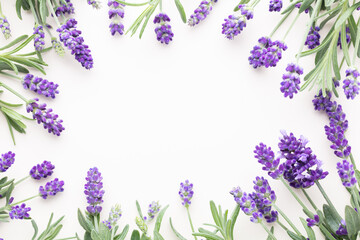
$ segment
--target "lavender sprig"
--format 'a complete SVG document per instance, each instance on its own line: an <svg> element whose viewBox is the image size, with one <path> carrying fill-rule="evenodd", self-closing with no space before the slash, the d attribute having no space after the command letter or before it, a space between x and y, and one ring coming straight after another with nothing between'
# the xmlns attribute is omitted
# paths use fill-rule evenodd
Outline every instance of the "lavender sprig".
<svg viewBox="0 0 360 240"><path fill-rule="evenodd" d="M186 207L189 207L190 203L191 205L191 200L193 196L194 193L193 188L193 184L188 181L190 180L186 180L186 181L181 183L180 186L179 195L182 200L182 205Z"/></svg>
<svg viewBox="0 0 360 240"><path fill-rule="evenodd" d="M109 9L108 13L109 17L110 20L111 18L111 24L109 25L110 31L113 36L117 33L118 33L121 35L123 35L124 31L124 26L122 22L121 21L124 17L124 6L126 5L118 3L114 0L109 0L108 3Z"/></svg>
<svg viewBox="0 0 360 240"><path fill-rule="evenodd" d="M59 90L57 89L59 85L42 78L38 77L33 77L35 76L31 74L27 74L23 79L22 83L24 88L32 91L40 95L44 95L46 97L50 97L54 99L59 92Z"/></svg>
<svg viewBox="0 0 360 240"><path fill-rule="evenodd" d="M253 12L252 8L251 8L246 5L242 5L242 4L237 7L240 9L240 14L239 16L234 14L235 15L229 15L227 19L224 19L225 22L222 25L222 34L224 34L228 39L232 40L235 36L239 35L246 26L246 21L252 19L253 17Z"/></svg>
<svg viewBox="0 0 360 240"><path fill-rule="evenodd" d="M280 89L281 91L284 95L284 97L288 97L292 99L295 93L296 95L300 89L300 77L303 73L303 69L299 66L296 64L292 63L288 65L286 69L287 73L283 74L283 82L282 80Z"/></svg>
<svg viewBox="0 0 360 240"><path fill-rule="evenodd" d="M38 104L39 99L35 98L32 102L28 103L26 107L27 112L33 114L33 119L37 120L38 124L43 124L44 128L48 130L49 133L53 133L55 135L60 136L61 132L66 129L62 126L62 120L58 119L58 115L53 113L53 111L51 108L47 109L47 105L45 103L43 104Z"/></svg>
<svg viewBox="0 0 360 240"><path fill-rule="evenodd" d="M76 28L77 22L75 19L70 19L59 28L57 30L59 33L59 37L60 41L64 44L64 46L71 50L71 54L74 55L76 60L81 63L81 65L87 69L89 69L93 68L93 60L90 49L89 49L88 45L84 44L84 40L81 36L81 31Z"/></svg>
<svg viewBox="0 0 360 240"><path fill-rule="evenodd" d="M36 51L40 51L44 49L45 43L45 39L44 41L45 35L44 31L43 26L36 24L34 28L34 46Z"/></svg>
<svg viewBox="0 0 360 240"><path fill-rule="evenodd" d="M172 20L167 15L163 13L159 13L159 14L155 16L153 23L158 25L157 26L155 29L156 36L158 41L162 43L169 44L170 40L171 42L175 34L172 32L171 25L168 23Z"/></svg>
<svg viewBox="0 0 360 240"><path fill-rule="evenodd" d="M85 209L92 215L97 215L102 211L102 207L99 205L104 202L103 201L103 196L105 192L103 189L102 177L100 172L99 172L98 168L94 167L95 168L90 168L87 174L86 180L87 182L85 185L85 190L84 192L86 196L87 200L87 203L90 205Z"/></svg>
<svg viewBox="0 0 360 240"><path fill-rule="evenodd" d="M57 178L55 178L55 179L47 183L46 184L45 186L41 186L39 189L40 196L44 199L46 199L50 196L55 196L57 193L65 191L64 190L63 185L64 187L64 181L61 181Z"/></svg>
<svg viewBox="0 0 360 240"><path fill-rule="evenodd" d="M194 26L198 24L202 21L206 19L206 18L210 13L210 12L212 9L213 4L217 2L217 0L211 0L205 1L206 0L202 1L198 7L198 8L195 9L193 14L192 14L188 20L188 24L191 26Z"/></svg>

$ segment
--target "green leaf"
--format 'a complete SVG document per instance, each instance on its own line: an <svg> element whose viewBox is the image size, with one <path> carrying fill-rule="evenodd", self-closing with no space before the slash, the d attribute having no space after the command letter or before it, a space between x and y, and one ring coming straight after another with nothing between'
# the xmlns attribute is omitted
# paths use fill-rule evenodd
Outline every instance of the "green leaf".
<svg viewBox="0 0 360 240"><path fill-rule="evenodd" d="M174 233L179 240L188 240L180 234L174 227L172 221L171 217L170 220L169 218L171 228Z"/></svg>
<svg viewBox="0 0 360 240"><path fill-rule="evenodd" d="M236 204L236 206L231 215L231 219L230 217L231 222L230 235L231 239L233 239L233 233L235 224L240 211L240 205L238 204Z"/></svg>
<svg viewBox="0 0 360 240"><path fill-rule="evenodd" d="M2 61L2 62L7 64L17 75L19 72L15 64L10 61L6 58L0 56L0 61Z"/></svg>
<svg viewBox="0 0 360 240"><path fill-rule="evenodd" d="M136 205L139 216L141 219L144 219L141 209L140 205L138 201L136 201Z"/></svg>
<svg viewBox="0 0 360 240"><path fill-rule="evenodd" d="M175 3L179 13L183 22L186 23L187 21L186 12L185 14L184 8L180 1L181 0L175 0Z"/></svg>
<svg viewBox="0 0 360 240"><path fill-rule="evenodd" d="M304 0L302 4L301 5L300 10L299 8L299 13L301 13L306 10L306 9L310 7L310 5L316 0Z"/></svg>
<svg viewBox="0 0 360 240"><path fill-rule="evenodd" d="M91 233L86 231L84 235L84 240L93 240L91 237Z"/></svg>
<svg viewBox="0 0 360 240"><path fill-rule="evenodd" d="M139 35L140 40L148 23L151 16L154 12L156 8L157 5L155 5L147 14L146 18L144 22L140 32Z"/></svg>
<svg viewBox="0 0 360 240"><path fill-rule="evenodd" d="M334 0L325 0L325 7L330 7L334 2Z"/></svg>
<svg viewBox="0 0 360 240"><path fill-rule="evenodd" d="M349 53L348 44L346 38L346 24L344 24L342 25L341 34L341 44L344 56L346 61L349 67L351 64L351 62Z"/></svg>
<svg viewBox="0 0 360 240"><path fill-rule="evenodd" d="M305 229L307 233L307 235L309 239L310 240L316 240L316 237L314 232L312 228L311 228L307 225L307 221L305 219L301 218L300 219L301 221L303 226Z"/></svg>
<svg viewBox="0 0 360 240"><path fill-rule="evenodd" d="M164 240L164 239L159 232L154 232L154 240Z"/></svg>
<svg viewBox="0 0 360 240"><path fill-rule="evenodd" d="M341 9L339 7L339 9L333 12L326 18L321 22L319 26L321 30L324 26L325 26L327 22L331 20L333 18L337 16Z"/></svg>
<svg viewBox="0 0 360 240"><path fill-rule="evenodd" d="M122 232L120 234L116 236L114 240L124 240L129 230L129 225L127 224L124 228Z"/></svg>
<svg viewBox="0 0 360 240"><path fill-rule="evenodd" d="M204 237L208 240L222 240L224 239L212 233L193 233L193 236L197 236Z"/></svg>
<svg viewBox="0 0 360 240"><path fill-rule="evenodd" d="M221 226L221 221L219 215L219 214L216 207L214 202L212 201L210 201L210 207L211 211L214 221L217 226Z"/></svg>
<svg viewBox="0 0 360 240"><path fill-rule="evenodd" d="M116 0L114 1L118 1L116 2L129 6L143 6L149 4L151 1L146 2L142 3L131 3L126 1Z"/></svg>
<svg viewBox="0 0 360 240"><path fill-rule="evenodd" d="M346 206L345 211L345 218L346 226L349 236L357 236L357 235L360 230L360 219L358 214L354 209L349 206Z"/></svg>
<svg viewBox="0 0 360 240"><path fill-rule="evenodd" d="M272 226L270 230L270 231L273 235L274 231L274 226ZM273 240L272 236L270 235L268 235L267 240Z"/></svg>
<svg viewBox="0 0 360 240"><path fill-rule="evenodd" d="M14 108L19 107L20 107L24 104L13 104L0 100L0 104L10 107L16 107Z"/></svg>
<svg viewBox="0 0 360 240"><path fill-rule="evenodd" d="M15 53L19 51L32 41L34 37L34 35L33 35L29 37L22 43L17 47L11 51L9 52L4 53L3 55L10 55Z"/></svg>
<svg viewBox="0 0 360 240"><path fill-rule="evenodd" d="M22 0L16 0L16 11L18 18L22 20L21 12L22 4Z"/></svg>
<svg viewBox="0 0 360 240"><path fill-rule="evenodd" d="M35 221L35 220L32 219L31 222L34 230L34 234L32 238L32 240L36 240L35 239L38 233L38 227Z"/></svg>
<svg viewBox="0 0 360 240"><path fill-rule="evenodd" d="M3 47L0 48L0 51L4 50L13 46L26 39L27 37L28 39L28 35L23 35L19 37L12 41L8 44Z"/></svg>
<svg viewBox="0 0 360 240"><path fill-rule="evenodd" d="M78 209L78 219L79 223L83 228L85 231L90 232L91 232L94 227L94 225L93 227L89 220L85 218L80 209Z"/></svg>
<svg viewBox="0 0 360 240"><path fill-rule="evenodd" d="M160 230L162 220L164 215L166 211L169 206L168 204L167 206L162 209L159 213L156 220L154 229L154 233L157 232L161 231Z"/></svg>
<svg viewBox="0 0 360 240"><path fill-rule="evenodd" d="M356 3L350 7L343 13L341 15L338 19L335 24L335 27L333 28L337 29L341 27L341 25L343 25L347 19L351 16L354 10L360 6L360 2L358 2Z"/></svg>
<svg viewBox="0 0 360 240"><path fill-rule="evenodd" d="M102 239L98 233L93 229L91 232L91 238L94 240L104 240L106 239Z"/></svg>
<svg viewBox="0 0 360 240"><path fill-rule="evenodd" d="M288 230L287 233L293 240L303 240L303 239L294 233Z"/></svg>
<svg viewBox="0 0 360 240"><path fill-rule="evenodd" d="M39 9L40 13L41 21L43 24L46 24L46 19L49 13L48 14L48 9L46 4L46 0L39 0Z"/></svg>
<svg viewBox="0 0 360 240"><path fill-rule="evenodd" d="M131 240L140 240L140 234L138 230L134 230L132 233L131 238Z"/></svg>
<svg viewBox="0 0 360 240"><path fill-rule="evenodd" d="M337 43L336 45L335 43L333 48L334 48L332 52L333 53L332 56L333 71L335 75L335 78L338 80L342 79L341 78L338 62L337 53Z"/></svg>
<svg viewBox="0 0 360 240"><path fill-rule="evenodd" d="M6 193L6 203L9 204L9 201L12 193L14 189L14 183L10 183L12 184L8 187L8 189Z"/></svg>

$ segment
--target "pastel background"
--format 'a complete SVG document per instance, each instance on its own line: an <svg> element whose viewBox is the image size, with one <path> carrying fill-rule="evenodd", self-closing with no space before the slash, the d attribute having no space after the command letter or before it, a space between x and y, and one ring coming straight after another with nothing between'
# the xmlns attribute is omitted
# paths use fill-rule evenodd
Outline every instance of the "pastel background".
<svg viewBox="0 0 360 240"><path fill-rule="evenodd" d="M118 225L130 224L132 229L136 227L134 221L136 214L135 200L139 200L144 210L152 200L159 200L163 206L170 204L161 230L165 239L175 239L168 222L170 215L178 230L190 240L191 236L185 209L182 205L178 195L179 183L187 178L194 183L195 194L190 208L196 228L212 222L209 206L209 199L231 210L236 205L228 191L239 184L245 191L251 190L253 178L266 175L252 155L255 145L262 141L276 149L281 129L306 136L310 141L310 145L330 175L322 182L338 209L343 209L348 200L346 190L341 185L336 172L336 159L329 147L324 131L324 126L328 121L326 116L313 110L311 101L315 92L305 92L296 96L293 100L284 99L279 89L282 75L287 64L294 59L308 16L301 16L299 21L286 40L289 48L276 68L255 70L248 64L249 53L259 37L269 34L280 17L278 13L268 13L268 1L261 2L256 9L253 20L249 21L246 29L236 40L228 41L221 33L222 20L231 13L236 1L219 1L206 21L193 28L183 24L172 1L164 1L164 10L170 16L175 35L174 40L168 47L156 42L153 23L149 24L141 41L135 36L112 37L109 32L106 1L99 11L94 10L83 0L74 2L78 23L86 42L91 48L95 63L93 71L82 69L69 53L61 59L53 51L44 55L46 61L49 65L46 78L60 84L60 94L56 100L47 100L48 105L63 119L66 130L61 137L52 136L34 122L28 122L28 134L22 135L16 134L17 146L12 144L4 118L0 118L0 139L1 153L11 150L16 153L16 163L7 174L17 178L25 176L33 165L46 159L56 165L54 176L65 180L65 192L49 200L36 199L28 203L32 208L31 215L43 229L52 211L59 217L66 214L61 238L84 233L77 222L77 208L85 209L86 203L83 189L87 169L97 166L104 176L105 199L103 217L107 219L107 213L113 204L120 203L124 213ZM360 125L359 100L349 101L342 97L338 101L342 104L349 120L350 127L348 136L355 158L359 159ZM24 33L32 34L33 21L32 16L25 14L22 22L15 16L14 1L3 1L3 9L9 19L14 37ZM33 232L30 222L12 221L11 224L0 224L0 236L7 240L29 239ZM301 209L283 186L279 182L269 181L278 194L278 203L298 225L297 217L302 214ZM266 233L257 225L250 222L247 216L240 213L236 227L236 239L266 239ZM39 182L27 181L14 192L17 200L36 194ZM140 12L140 8L125 7L125 28L129 27ZM199 1L182 0L188 15L197 7ZM307 72L313 64L313 58L305 58L300 62ZM324 201L315 189L310 189L313 199L319 203ZM20 84L10 79L3 80L20 90ZM280 229L276 229L279 239L288 239ZM287 29L282 29L274 38L281 39ZM31 93L21 90L25 96L32 97ZM1 46L6 40L0 39Z"/></svg>

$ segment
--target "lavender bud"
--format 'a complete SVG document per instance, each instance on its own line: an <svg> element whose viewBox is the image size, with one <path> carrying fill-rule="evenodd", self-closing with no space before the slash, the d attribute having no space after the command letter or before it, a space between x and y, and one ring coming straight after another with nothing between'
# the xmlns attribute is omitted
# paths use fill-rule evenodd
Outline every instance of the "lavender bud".
<svg viewBox="0 0 360 240"><path fill-rule="evenodd" d="M160 211L161 205L160 207L159 201L155 202L154 200L150 205L149 203L148 216L149 217L144 216L144 220L146 220L150 221L155 218L156 214Z"/></svg>
<svg viewBox="0 0 360 240"><path fill-rule="evenodd" d="M319 225L320 219L318 215L314 215L314 217L312 218L308 218L306 219L308 227L311 227Z"/></svg>
<svg viewBox="0 0 360 240"><path fill-rule="evenodd" d="M191 200L193 196L194 192L193 191L193 184L188 181L190 180L186 180L183 184L183 181L180 185L180 188L179 193L180 197L182 200L182 204L186 207L187 207L191 204Z"/></svg>
<svg viewBox="0 0 360 240"><path fill-rule="evenodd" d="M171 26L169 23L171 21L167 14L161 13L157 14L154 19L154 24L157 24L157 28L156 26L155 31L157 38L157 40L162 43L169 44L170 40L171 42L174 35L172 31Z"/></svg>
<svg viewBox="0 0 360 240"><path fill-rule="evenodd" d="M356 178L355 177L355 172L352 164L350 164L345 158L342 162L338 162L337 165L338 172L339 176L340 177L343 184L346 188L352 188L357 182Z"/></svg>
<svg viewBox="0 0 360 240"><path fill-rule="evenodd" d="M45 39L44 41L45 35L44 31L43 26L39 25L36 24L34 28L34 46L36 51L40 51L44 49L45 43Z"/></svg>
<svg viewBox="0 0 360 240"><path fill-rule="evenodd" d="M300 77L303 73L303 69L301 67L296 64L292 63L288 64L288 65L286 69L287 73L283 74L283 82L282 80L280 89L283 94L284 92L284 97L288 97L291 99L293 98L294 94L298 93L298 90L300 90Z"/></svg>
<svg viewBox="0 0 360 240"><path fill-rule="evenodd" d="M320 45L320 37L321 37L319 33L320 29L318 26L315 26L315 28L313 27L311 27L308 34L306 39L305 44L309 49L313 49Z"/></svg>
<svg viewBox="0 0 360 240"><path fill-rule="evenodd" d="M115 226L122 215L122 213L121 209L119 205L116 205L110 209L112 210L110 211L108 220L104 221L103 223L110 229L111 229Z"/></svg>
<svg viewBox="0 0 360 240"><path fill-rule="evenodd" d="M282 0L270 0L269 7L269 11L271 12L275 11L273 12L280 12L282 8L283 4Z"/></svg>
<svg viewBox="0 0 360 240"><path fill-rule="evenodd" d="M75 13L75 10L72 3L71 4L70 0L64 0L59 2L61 2L60 6L55 10L56 17L57 16L66 15L66 14L70 15Z"/></svg>
<svg viewBox="0 0 360 240"><path fill-rule="evenodd" d="M354 99L359 93L360 88L360 84L357 79L360 75L356 68L351 68L346 70L346 77L344 81L343 82L343 86L344 92L348 100L349 99Z"/></svg>
<svg viewBox="0 0 360 240"><path fill-rule="evenodd" d="M0 28L5 38L5 39L9 39L11 36L10 24L9 23L6 17L2 16L4 17L0 17Z"/></svg>
<svg viewBox="0 0 360 240"><path fill-rule="evenodd" d="M201 2L197 9L194 10L194 12L190 17L188 21L188 23L190 26L194 26L198 24L202 21L206 19L206 18L210 13L210 12L212 9L212 5L217 2L217 0L213 0L205 1L205 0Z"/></svg>
<svg viewBox="0 0 360 240"><path fill-rule="evenodd" d="M100 1L94 0L87 0L87 3L93 7L93 8L98 9L100 8Z"/></svg>
<svg viewBox="0 0 360 240"><path fill-rule="evenodd" d="M59 85L42 78L38 77L33 78L35 76L31 74L27 74L23 79L22 83L24 88L32 91L40 95L44 95L46 97L50 97L54 99L59 92L57 89Z"/></svg>
<svg viewBox="0 0 360 240"><path fill-rule="evenodd" d="M65 53L65 51L63 47L59 41L58 42L57 38L53 37L51 41L52 45L52 46L55 51L59 56L63 56Z"/></svg>

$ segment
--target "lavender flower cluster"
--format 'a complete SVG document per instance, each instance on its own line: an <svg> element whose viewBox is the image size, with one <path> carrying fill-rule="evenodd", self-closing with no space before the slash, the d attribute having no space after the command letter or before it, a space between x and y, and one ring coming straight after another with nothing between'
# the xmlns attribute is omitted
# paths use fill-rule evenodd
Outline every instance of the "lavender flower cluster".
<svg viewBox="0 0 360 240"><path fill-rule="evenodd" d="M44 161L43 163L35 165L30 171L30 175L33 179L38 180L49 177L50 176L53 174L53 169L54 171L55 167L50 161Z"/></svg>
<svg viewBox="0 0 360 240"><path fill-rule="evenodd" d="M193 188L193 184L188 181L190 180L186 180L186 181L181 183L180 186L179 195L182 200L182 205L186 207L189 207L190 203L191 205L191 200L193 196L194 193Z"/></svg>
<svg viewBox="0 0 360 240"><path fill-rule="evenodd" d="M57 193L65 191L64 190L63 185L64 187L64 181L61 180L61 181L57 178L55 178L55 179L47 183L46 184L45 186L41 186L39 189L40 196L44 199L46 199L50 196L55 196Z"/></svg>
<svg viewBox="0 0 360 240"><path fill-rule="evenodd" d="M56 30L59 32L59 36L60 40L64 45L66 47L70 50L72 55L75 55L75 59L79 62L81 63L81 65L87 69L89 69L93 68L93 60L90 49L89 49L88 45L84 44L84 40L82 36L81 35L81 31L76 28L77 22L75 19L69 19L68 21L59 28Z"/></svg>
<svg viewBox="0 0 360 240"><path fill-rule="evenodd" d="M188 23L190 26L194 26L198 24L202 21L206 19L212 9L212 5L218 1L216 0L205 0L200 3L200 5L194 11L194 12L190 17L188 21Z"/></svg>
<svg viewBox="0 0 360 240"><path fill-rule="evenodd" d="M44 31L43 26L39 25L36 25L34 28L34 46L36 51L40 51L44 49L45 43L45 39L44 41L45 35Z"/></svg>
<svg viewBox="0 0 360 240"><path fill-rule="evenodd" d="M229 16L222 25L222 34L224 34L228 39L232 40L235 36L239 35L246 26L246 21L252 19L253 17L253 10L249 7L246 5L240 4L238 7L241 14L239 16L235 15L229 15Z"/></svg>
<svg viewBox="0 0 360 240"><path fill-rule="evenodd" d="M100 172L99 172L98 168L95 167L88 170L86 179L87 183L85 185L85 190L84 192L86 196L88 205L87 210L91 215L97 215L102 211L102 207L99 205L104 202L103 201L103 196L105 192L103 189L102 177Z"/></svg>
<svg viewBox="0 0 360 240"><path fill-rule="evenodd" d="M38 77L33 77L35 76L31 74L27 74L23 79L22 83L24 88L33 91L38 94L47 97L55 98L57 93L58 94L59 94L59 90L57 90L57 89L59 85L42 78Z"/></svg>
<svg viewBox="0 0 360 240"><path fill-rule="evenodd" d="M158 25L157 26L155 29L156 36L158 41L162 43L169 44L170 40L171 42L173 37L174 37L174 33L172 32L171 25L168 23L172 20L167 15L163 13L159 13L159 14L155 16L153 23Z"/></svg>
<svg viewBox="0 0 360 240"><path fill-rule="evenodd" d="M259 163L263 165L263 170L267 171L269 176L275 179L282 177L289 182L290 186L297 188L309 188L317 181L325 178L328 174L328 172L321 170L321 163L313 153L311 148L307 147L306 146L309 141L302 136L299 139L295 137L293 133L287 134L283 130L282 137L278 145L280 152L280 156L276 159L274 152L264 144L260 143L255 149L255 158L257 158ZM280 163L280 159L284 159L286 162Z"/></svg>
<svg viewBox="0 0 360 240"><path fill-rule="evenodd" d="M5 38L5 39L9 39L11 36L10 24L9 23L6 17L0 17L0 28Z"/></svg>
<svg viewBox="0 0 360 240"><path fill-rule="evenodd" d="M26 109L28 113L32 112L33 116L33 119L37 120L38 124L43 124L43 127L48 130L49 133L53 133L55 135L60 136L61 132L65 129L62 124L62 120L58 119L58 115L53 113L53 111L51 108L47 109L47 105L45 103L41 104L38 104L39 99L35 98L34 100L28 103L27 104Z"/></svg>
<svg viewBox="0 0 360 240"><path fill-rule="evenodd" d="M282 57L282 51L285 51L287 48L286 44L280 41L272 41L270 38L266 37L262 37L258 40L259 44L260 45L255 45L253 49L250 53L251 53L250 57L248 58L250 65L254 68L265 66L266 68L271 67L275 67L279 61Z"/></svg>
<svg viewBox="0 0 360 240"><path fill-rule="evenodd" d="M360 75L357 69L355 68L350 68L346 70L346 77L343 82L343 86L344 92L348 100L349 99L354 99L359 93L360 88L360 84L358 80L358 78Z"/></svg>
<svg viewBox="0 0 360 240"><path fill-rule="evenodd" d="M2 154L1 153L0 164L0 172L5 172L14 164L15 160L15 153L14 153L10 151L9 152Z"/></svg>
<svg viewBox="0 0 360 240"><path fill-rule="evenodd" d="M113 36L117 33L118 33L121 35L123 35L124 31L124 26L122 22L121 21L124 17L124 6L126 5L121 4L114 0L109 0L108 3L109 8L110 8L108 12L109 18L110 20L111 18L111 24L109 25L110 31Z"/></svg>
<svg viewBox="0 0 360 240"><path fill-rule="evenodd" d="M320 45L320 39L321 37L319 33L320 29L318 26L314 26L316 27L311 27L308 34L306 39L305 44L309 49L313 49Z"/></svg>
<svg viewBox="0 0 360 240"><path fill-rule="evenodd" d="M73 5L70 0L63 0L62 2L61 0L60 6L57 7L55 11L56 16L66 15L66 14L70 15L75 13L75 10Z"/></svg>
<svg viewBox="0 0 360 240"><path fill-rule="evenodd" d="M303 73L303 69L299 66L296 64L292 63L288 65L286 69L287 73L283 74L283 80L281 83L280 91L284 94L284 97L288 97L292 99L295 93L296 95L300 89L300 77Z"/></svg>
<svg viewBox="0 0 360 240"><path fill-rule="evenodd" d="M249 194L243 191L238 187L234 188L230 193L234 198L235 202L240 205L242 211L247 215L251 216L250 220L255 223L260 223L264 219L269 223L277 221L278 217L278 211L272 210L272 206L276 200L276 194L271 188L268 182L265 178L261 177L257 177L253 182L254 184L254 188L255 192Z"/></svg>

